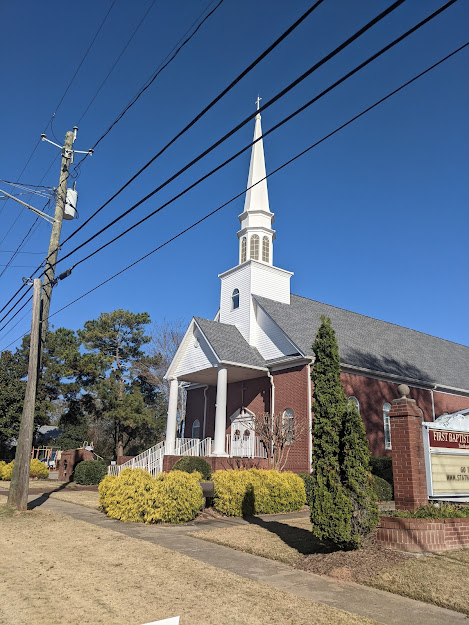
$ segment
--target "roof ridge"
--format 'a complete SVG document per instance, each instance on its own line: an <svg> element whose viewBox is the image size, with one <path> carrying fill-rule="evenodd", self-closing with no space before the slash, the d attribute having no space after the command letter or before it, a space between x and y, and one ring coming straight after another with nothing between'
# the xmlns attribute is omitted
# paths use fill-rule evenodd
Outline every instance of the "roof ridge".
<svg viewBox="0 0 469 625"><path fill-rule="evenodd" d="M469 346L424 332L411 328L388 321L360 313L344 308L309 298L304 296L293 294L290 295L323 305L366 318L383 323L394 326L398 328L402 328L416 333L443 341L451 344L460 346L469 349Z"/></svg>

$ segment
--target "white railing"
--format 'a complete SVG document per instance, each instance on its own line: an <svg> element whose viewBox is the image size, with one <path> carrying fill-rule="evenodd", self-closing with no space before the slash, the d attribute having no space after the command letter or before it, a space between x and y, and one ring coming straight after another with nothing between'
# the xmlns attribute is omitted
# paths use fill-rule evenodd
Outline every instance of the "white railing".
<svg viewBox="0 0 469 625"><path fill-rule="evenodd" d="M119 475L122 470L126 468L140 468L146 470L154 476L162 471L163 463L163 459L165 451L165 442L161 442L156 445L143 452L137 456L121 465L113 465L108 467L108 475Z"/></svg>
<svg viewBox="0 0 469 625"><path fill-rule="evenodd" d="M202 440L198 439L177 439L185 441L182 445L176 445L176 451L175 455L186 456L208 457L211 453L211 439L212 438L208 437Z"/></svg>
<svg viewBox="0 0 469 625"><path fill-rule="evenodd" d="M267 459L267 452L263 444L258 436L251 436L246 440L242 439L235 441L233 446L231 434L227 434L226 437L226 452L229 457L261 458Z"/></svg>

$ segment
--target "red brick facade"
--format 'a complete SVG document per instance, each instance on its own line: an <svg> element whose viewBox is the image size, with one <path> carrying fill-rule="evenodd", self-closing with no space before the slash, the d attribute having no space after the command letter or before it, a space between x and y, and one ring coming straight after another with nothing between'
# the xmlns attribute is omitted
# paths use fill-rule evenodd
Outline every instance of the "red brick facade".
<svg viewBox="0 0 469 625"><path fill-rule="evenodd" d="M391 451L385 449L383 416L383 407L385 403L391 404L398 395L397 388L400 382L392 382L361 374L342 371L341 380L347 397L353 396L358 399L372 455L376 456L391 455ZM282 412L288 408L293 410L297 422L309 423L309 368L307 364L272 372L275 388L275 413ZM271 390L270 379L266 376L228 384L227 417L227 435L230 430L230 416L243 406L255 413L270 412ZM423 418L427 421L433 421L433 415L437 416L469 407L469 397L465 396L411 386L409 398L414 399L418 408L422 410ZM196 418L201 423L200 436L214 437L216 386L209 386L206 391L207 399L205 432L203 431L204 409L204 388L188 390L185 432L186 437L192 437L192 424ZM310 449L308 435L302 440L293 444L288 458L287 469L297 472L309 471L309 460Z"/></svg>
<svg viewBox="0 0 469 625"><path fill-rule="evenodd" d="M83 449L75 449L71 450L66 450L62 452L61 457L58 463L58 481L71 481L75 466L80 462L86 460L92 460L94 457L91 451Z"/></svg>
<svg viewBox="0 0 469 625"><path fill-rule="evenodd" d="M431 520L420 519L381 517L379 526L377 530L377 541L385 547L410 552L441 552L463 548L469 548L469 519L465 518Z"/></svg>

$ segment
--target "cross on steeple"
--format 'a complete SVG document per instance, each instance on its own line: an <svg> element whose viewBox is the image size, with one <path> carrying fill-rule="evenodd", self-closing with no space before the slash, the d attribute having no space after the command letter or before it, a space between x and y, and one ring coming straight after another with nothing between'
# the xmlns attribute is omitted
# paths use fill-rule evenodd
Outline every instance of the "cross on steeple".
<svg viewBox="0 0 469 625"><path fill-rule="evenodd" d="M259 110L260 106L260 102L262 99L258 94L258 97L256 101L255 102L256 106L257 104L257 110Z"/></svg>

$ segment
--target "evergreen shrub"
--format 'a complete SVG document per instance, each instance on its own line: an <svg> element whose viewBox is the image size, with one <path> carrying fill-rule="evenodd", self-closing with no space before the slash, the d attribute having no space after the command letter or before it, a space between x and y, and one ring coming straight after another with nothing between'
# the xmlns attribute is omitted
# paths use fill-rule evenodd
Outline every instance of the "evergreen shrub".
<svg viewBox="0 0 469 625"><path fill-rule="evenodd" d="M393 485L393 479L392 458L385 456L381 456L377 457L370 457L370 465L372 474L386 480L389 484Z"/></svg>
<svg viewBox="0 0 469 625"><path fill-rule="evenodd" d="M32 478L47 479L49 476L49 472L46 464L37 459L33 459L30 463L29 477Z"/></svg>
<svg viewBox="0 0 469 625"><path fill-rule="evenodd" d="M377 501L382 502L391 501L393 497L393 489L391 485L386 480L376 475L372 475L372 484L374 492L376 496Z"/></svg>
<svg viewBox="0 0 469 625"><path fill-rule="evenodd" d="M303 479L305 487L306 498L306 502L309 507L312 497L312 493L313 485L314 481L312 475L308 473L300 473L297 475Z"/></svg>
<svg viewBox="0 0 469 625"><path fill-rule="evenodd" d="M199 472L202 476L202 480L206 481L210 480L211 474L211 466L207 461L200 457L184 456L177 461L171 470L174 471L174 470L183 471L188 473L192 473L195 471Z"/></svg>
<svg viewBox="0 0 469 625"><path fill-rule="evenodd" d="M215 472L212 477L214 484L214 507L220 512L229 516L237 516L288 512L301 509L306 500L304 481L298 475L288 472L281 473L277 471L257 469L241 470L220 470Z"/></svg>
<svg viewBox="0 0 469 625"><path fill-rule="evenodd" d="M413 510L396 510L388 516L402 518L442 519L449 518L469 518L469 506L459 507L448 503L442 502L437 505L430 503Z"/></svg>
<svg viewBox="0 0 469 625"><path fill-rule="evenodd" d="M199 483L201 476L199 472L189 473L178 471L173 471L169 473L159 473L155 479L147 472L142 469L124 469L119 476L106 476L99 485L100 507L109 517L129 522L157 523L162 522L175 524L187 522L194 519L204 502L202 491Z"/></svg>
<svg viewBox="0 0 469 625"><path fill-rule="evenodd" d="M46 465L38 460L35 459L30 461L30 468L29 477L34 478L47 479L49 475L49 472ZM14 464L14 460L7 464L2 461L0 464L0 479L7 481L11 480Z"/></svg>
<svg viewBox="0 0 469 625"><path fill-rule="evenodd" d="M106 461L100 460L85 460L77 464L74 469L73 476L74 481L78 484L85 485L92 485L99 484L106 475L107 473L107 465Z"/></svg>

